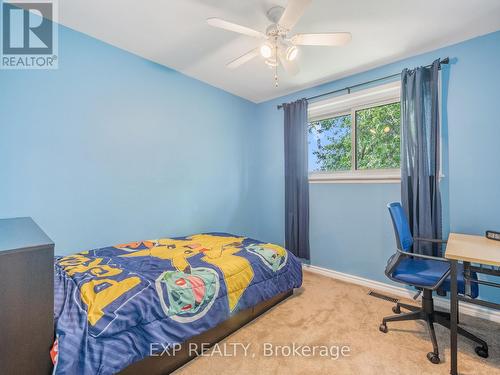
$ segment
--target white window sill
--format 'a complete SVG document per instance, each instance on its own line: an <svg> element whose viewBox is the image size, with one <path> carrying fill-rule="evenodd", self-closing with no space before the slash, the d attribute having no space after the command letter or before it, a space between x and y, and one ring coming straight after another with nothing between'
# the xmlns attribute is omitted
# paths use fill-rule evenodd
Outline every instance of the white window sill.
<svg viewBox="0 0 500 375"><path fill-rule="evenodd" d="M335 172L315 172L309 174L309 183L388 183L392 184L396 183L400 183L400 170L384 170L362 171L357 171Z"/></svg>

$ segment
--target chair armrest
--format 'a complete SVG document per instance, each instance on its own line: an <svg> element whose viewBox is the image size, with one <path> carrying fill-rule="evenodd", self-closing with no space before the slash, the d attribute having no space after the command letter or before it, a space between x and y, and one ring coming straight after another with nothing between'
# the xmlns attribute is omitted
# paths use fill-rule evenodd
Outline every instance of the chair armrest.
<svg viewBox="0 0 500 375"><path fill-rule="evenodd" d="M447 259L442 257L437 257L428 255L413 253L405 252L399 249L396 249L398 252L406 256L412 256L418 258L434 260L438 261L442 261L450 263L451 262Z"/></svg>
<svg viewBox="0 0 500 375"><path fill-rule="evenodd" d="M432 239L416 237L415 236L414 241L430 242L433 243L441 243L439 244L447 243L447 241L446 240L438 239Z"/></svg>

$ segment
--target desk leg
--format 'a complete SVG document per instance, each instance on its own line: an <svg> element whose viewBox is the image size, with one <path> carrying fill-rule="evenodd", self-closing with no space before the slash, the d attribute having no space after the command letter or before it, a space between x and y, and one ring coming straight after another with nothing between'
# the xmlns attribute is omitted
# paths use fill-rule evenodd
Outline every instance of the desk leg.
<svg viewBox="0 0 500 375"><path fill-rule="evenodd" d="M451 362L451 366L450 375L458 375L457 362L457 327L458 307L457 272L457 261L451 259L451 285L450 289L451 293L450 300L450 317L451 321L450 328L450 342Z"/></svg>
<svg viewBox="0 0 500 375"><path fill-rule="evenodd" d="M471 286L471 277L470 264L471 263L463 261L464 271L464 277L465 281L464 290L466 296L470 296L472 295Z"/></svg>

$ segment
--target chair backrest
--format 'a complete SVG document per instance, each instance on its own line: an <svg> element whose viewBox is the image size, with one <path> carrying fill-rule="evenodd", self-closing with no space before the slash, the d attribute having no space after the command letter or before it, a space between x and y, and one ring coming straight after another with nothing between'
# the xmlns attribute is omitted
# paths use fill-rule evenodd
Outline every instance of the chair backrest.
<svg viewBox="0 0 500 375"><path fill-rule="evenodd" d="M407 219L404 210L399 202L395 202L387 204L391 217L394 229L397 244L397 248L405 252L409 251L413 243L413 239Z"/></svg>

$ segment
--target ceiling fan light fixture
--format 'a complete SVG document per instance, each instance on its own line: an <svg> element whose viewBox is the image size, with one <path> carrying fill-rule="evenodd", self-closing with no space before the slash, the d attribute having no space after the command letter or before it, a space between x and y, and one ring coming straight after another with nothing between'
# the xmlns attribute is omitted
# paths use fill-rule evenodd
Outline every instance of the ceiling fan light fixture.
<svg viewBox="0 0 500 375"><path fill-rule="evenodd" d="M271 57L273 52L272 46L268 43L264 43L260 48L260 52L261 56L267 59Z"/></svg>
<svg viewBox="0 0 500 375"><path fill-rule="evenodd" d="M296 46L291 46L287 48L286 53L286 59L289 61L293 61L297 58L299 50Z"/></svg>
<svg viewBox="0 0 500 375"><path fill-rule="evenodd" d="M238 24L215 17L207 19L207 23L214 27L257 38L259 42L254 48L225 65L230 69L234 69L260 56L268 67L274 69L274 76L275 86L278 87L278 72L280 67L290 76L298 74L299 68L297 61L300 56L300 46L326 46L331 47L342 46L351 41L352 37L351 33L347 32L303 33L296 34L290 37L289 34L305 12L306 8L311 4L313 0L289 0L286 8L277 6L270 9L267 14L268 18L271 23L263 32Z"/></svg>
<svg viewBox="0 0 500 375"><path fill-rule="evenodd" d="M277 66L278 64L277 60L273 57L266 59L265 62L269 67L273 68Z"/></svg>

